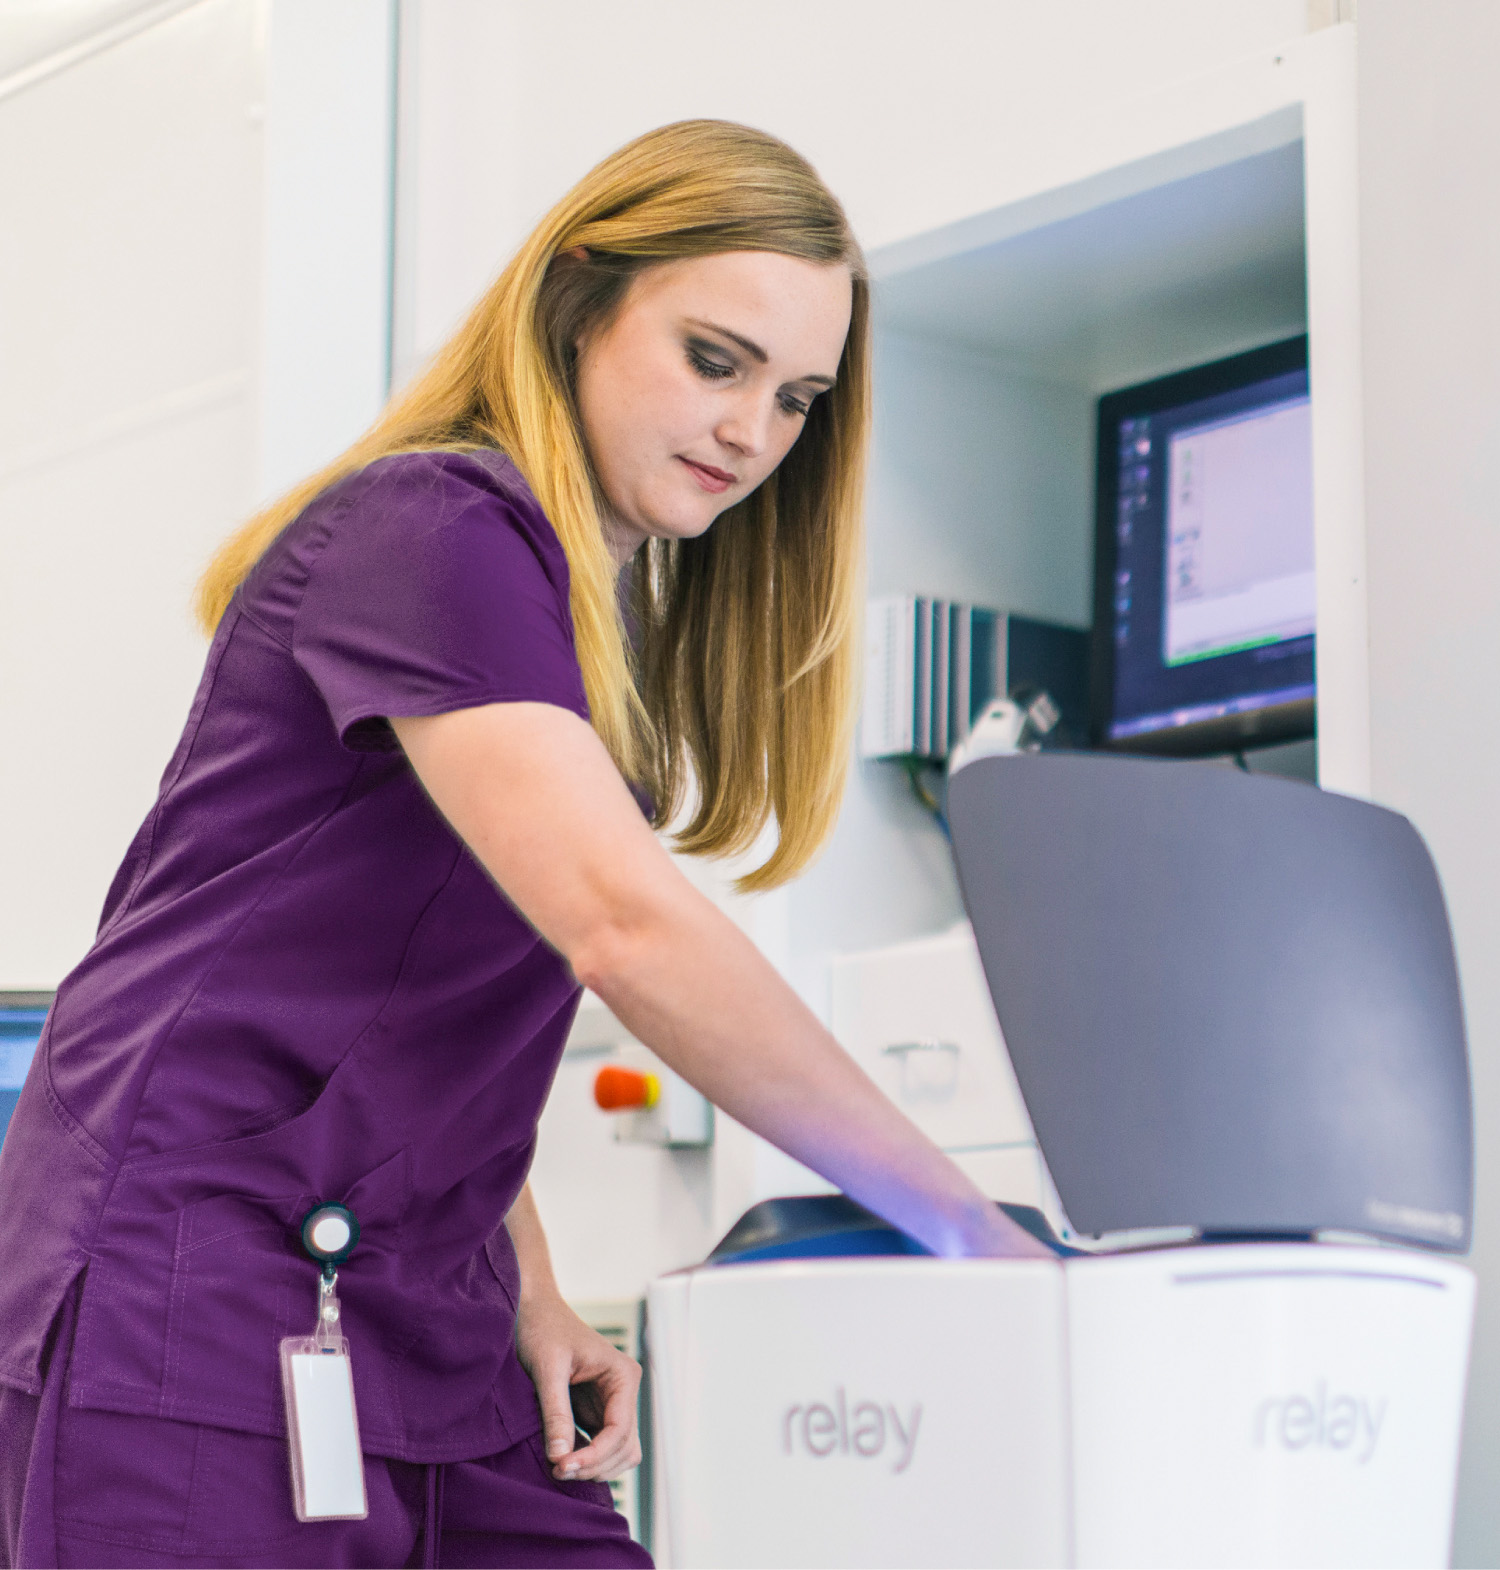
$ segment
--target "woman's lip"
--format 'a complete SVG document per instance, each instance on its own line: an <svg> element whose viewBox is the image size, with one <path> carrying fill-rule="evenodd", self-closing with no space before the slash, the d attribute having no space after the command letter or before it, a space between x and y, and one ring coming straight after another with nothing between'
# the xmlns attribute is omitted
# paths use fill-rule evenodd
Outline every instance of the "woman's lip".
<svg viewBox="0 0 1500 1570"><path fill-rule="evenodd" d="M713 493L721 493L734 483L735 477L731 474L713 467L697 463L684 457L680 459L693 473L703 487Z"/></svg>

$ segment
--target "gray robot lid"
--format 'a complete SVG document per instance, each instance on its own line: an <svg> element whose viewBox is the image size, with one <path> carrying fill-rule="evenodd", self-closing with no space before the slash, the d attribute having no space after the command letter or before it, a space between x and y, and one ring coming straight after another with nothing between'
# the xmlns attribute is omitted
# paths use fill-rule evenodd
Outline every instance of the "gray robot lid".
<svg viewBox="0 0 1500 1570"><path fill-rule="evenodd" d="M1416 829L1400 814L1307 786L1204 765L1080 754L981 757L952 776L947 807L959 877L992 997L1041 1149L1072 1224L1083 1234L1178 1226L1247 1237L1344 1228L1445 1250L1468 1247L1472 1207L1471 1097L1461 997L1446 909L1434 865Z"/></svg>

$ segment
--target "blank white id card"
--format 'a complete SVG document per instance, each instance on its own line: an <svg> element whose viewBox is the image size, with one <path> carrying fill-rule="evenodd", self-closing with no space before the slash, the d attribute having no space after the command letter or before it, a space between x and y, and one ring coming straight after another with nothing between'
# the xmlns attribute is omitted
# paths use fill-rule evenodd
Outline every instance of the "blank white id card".
<svg viewBox="0 0 1500 1570"><path fill-rule="evenodd" d="M295 1513L299 1521L366 1519L368 1514L364 1474L347 1343L340 1337L330 1344L310 1337L283 1339L280 1350Z"/></svg>

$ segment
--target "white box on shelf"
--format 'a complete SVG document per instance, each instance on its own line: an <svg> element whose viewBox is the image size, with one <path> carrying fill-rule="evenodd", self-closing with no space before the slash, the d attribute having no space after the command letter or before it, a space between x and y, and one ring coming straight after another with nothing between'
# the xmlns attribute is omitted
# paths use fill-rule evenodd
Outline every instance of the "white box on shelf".
<svg viewBox="0 0 1500 1570"><path fill-rule="evenodd" d="M1034 1143L1034 1139L990 998L970 925L965 921L942 933L878 949L836 957L831 963L831 1027L836 1037L884 1091L944 1149Z"/></svg>

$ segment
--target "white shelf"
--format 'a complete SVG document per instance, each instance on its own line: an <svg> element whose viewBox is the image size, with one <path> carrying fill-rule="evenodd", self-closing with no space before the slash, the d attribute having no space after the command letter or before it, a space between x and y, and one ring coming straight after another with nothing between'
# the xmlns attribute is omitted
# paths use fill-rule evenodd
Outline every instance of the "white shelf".
<svg viewBox="0 0 1500 1570"><path fill-rule="evenodd" d="M1079 123L1062 143L996 150L1008 201L872 254L877 336L876 424L869 507L869 591L931 593L1082 625L1091 615L1095 401L1100 393L1307 330L1313 388L1320 701L1318 767L1322 784L1368 793L1368 686L1365 632L1353 29L1344 26ZM936 931L962 914L946 844L888 769L858 766L838 830L825 858L789 891L787 918L793 979L815 1000L827 958Z"/></svg>
<svg viewBox="0 0 1500 1570"><path fill-rule="evenodd" d="M1306 283L1303 160L1300 116L1281 117L1291 139L1278 146L941 259L880 277L876 286L878 321L883 328L993 357L1020 370L1097 393L1306 330Z"/></svg>
<svg viewBox="0 0 1500 1570"><path fill-rule="evenodd" d="M997 150L1013 200L875 252L876 322L894 375L879 386L870 555L872 589L940 592L1068 621L1087 620L1091 515L1093 406L1098 393L1307 330L1310 336L1319 635L1320 781L1336 790L1369 793L1369 757L1353 27L1326 28L1275 54L1191 80L1077 124L1066 138L1033 148Z"/></svg>

